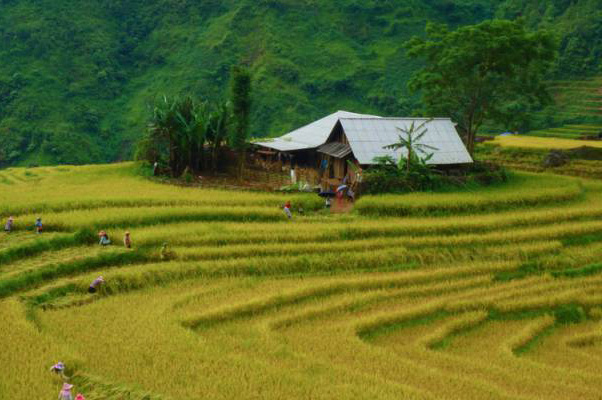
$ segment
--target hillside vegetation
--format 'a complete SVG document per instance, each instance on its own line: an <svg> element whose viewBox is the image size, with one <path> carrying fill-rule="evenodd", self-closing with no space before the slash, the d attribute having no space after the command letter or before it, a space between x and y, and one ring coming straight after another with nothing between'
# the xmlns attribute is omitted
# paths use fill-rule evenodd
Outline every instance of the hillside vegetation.
<svg viewBox="0 0 602 400"><path fill-rule="evenodd" d="M523 16L531 27L553 28L558 33L561 50L556 75L569 79L599 71L602 33L601 0L558 1L466 0L359 1L295 0L85 0L75 5L64 0L1 0L0 6L0 166L19 164L84 163L130 158L133 142L143 133L149 113L148 107L159 94L185 93L211 99L221 98L226 90L231 66L240 63L250 64L254 75L254 106L251 129L255 136L276 135L338 109L393 115L407 114L417 106L407 92L406 82L417 66L406 57L402 45L410 36L423 34L426 21L435 21L457 26L495 17L512 18Z"/></svg>
<svg viewBox="0 0 602 400"><path fill-rule="evenodd" d="M361 198L354 213L342 216L319 211L321 200L315 195L288 195L169 187L140 178L134 164L99 166L7 169L0 176L0 215L4 221L10 212L15 218L15 232L0 235L0 378L0 398L54 398L62 382L47 369L59 359L66 363L76 390L92 400L207 398L218 399L450 399L598 399L602 386L602 299L601 294L602 186L599 182L517 172L507 184L483 190ZM115 245L104 248L95 243L97 229L106 229ZM87 286L100 274L108 281L98 294L87 294ZM119 242L125 230L131 231L134 248L126 251ZM46 230L41 236L33 233L33 220L42 215ZM280 207L290 198L295 216L288 221ZM167 241L170 251L160 258L159 249ZM295 212L300 204L307 210L303 216Z"/></svg>

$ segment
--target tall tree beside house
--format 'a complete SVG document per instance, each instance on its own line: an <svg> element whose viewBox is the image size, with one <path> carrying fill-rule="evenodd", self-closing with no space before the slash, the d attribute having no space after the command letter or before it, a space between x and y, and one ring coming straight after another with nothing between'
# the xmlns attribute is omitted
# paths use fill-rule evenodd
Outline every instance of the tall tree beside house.
<svg viewBox="0 0 602 400"><path fill-rule="evenodd" d="M245 151L247 147L250 121L251 99L251 76L250 71L245 67L237 66L232 69L231 82L231 97L233 117L233 127L230 139L230 147L238 153L238 173L240 179L242 175L244 169L245 155Z"/></svg>
<svg viewBox="0 0 602 400"><path fill-rule="evenodd" d="M409 56L425 60L425 66L414 75L409 84L412 90L421 92L423 102L429 115L451 117L458 125L458 129L464 138L469 152L473 154L476 134L485 121L506 123L514 118L523 118L520 114L541 106L551 101L544 79L555 58L557 45L552 35L543 31L529 32L522 21L492 20L475 25L461 27L452 32L444 25L428 23L426 29L426 38L414 38L406 43ZM522 112L506 105L518 102L524 105Z"/></svg>

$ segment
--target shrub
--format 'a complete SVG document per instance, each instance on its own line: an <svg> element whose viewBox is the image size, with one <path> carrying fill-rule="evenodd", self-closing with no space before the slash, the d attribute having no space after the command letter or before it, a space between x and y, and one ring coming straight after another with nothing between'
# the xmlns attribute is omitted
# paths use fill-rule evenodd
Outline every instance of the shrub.
<svg viewBox="0 0 602 400"><path fill-rule="evenodd" d="M476 162L471 165L452 169L437 169L424 165L415 165L409 173L391 164L379 164L366 172L362 190L364 194L403 193L418 191L431 191L446 188L473 186L488 186L503 183L508 180L508 172L499 165L488 163Z"/></svg>
<svg viewBox="0 0 602 400"><path fill-rule="evenodd" d="M194 177L189 168L187 166L181 176L182 182L183 180L186 184L190 184L194 182Z"/></svg>
<svg viewBox="0 0 602 400"><path fill-rule="evenodd" d="M582 322L586 320L586 314L582 307L574 304L569 304L558 307L554 312L554 316L557 322L561 324L569 324L578 323Z"/></svg>
<svg viewBox="0 0 602 400"><path fill-rule="evenodd" d="M496 164L484 162L475 162L466 169L466 184L474 183L485 186L493 185L503 183L508 180L508 174L506 169Z"/></svg>

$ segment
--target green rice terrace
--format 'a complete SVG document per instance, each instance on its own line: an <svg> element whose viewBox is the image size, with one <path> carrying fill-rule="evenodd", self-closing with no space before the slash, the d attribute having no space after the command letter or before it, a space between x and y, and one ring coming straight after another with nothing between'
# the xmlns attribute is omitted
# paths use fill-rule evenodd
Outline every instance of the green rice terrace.
<svg viewBox="0 0 602 400"><path fill-rule="evenodd" d="M550 91L555 103L543 112L551 119L548 124L555 127L530 131L526 134L530 136L570 139L579 139L600 138L602 133L602 77L598 76L580 80L554 81L550 83ZM568 123L560 125L552 121L570 121L580 120L580 123Z"/></svg>
<svg viewBox="0 0 602 400"><path fill-rule="evenodd" d="M595 142L566 139L548 138L542 139L522 136L520 137L506 137L480 145L477 149L477 157L502 165L506 167L529 172L551 172L557 174L598 179L602 179L602 141ZM558 165L547 165L546 161L553 155L559 156L562 162ZM508 142L515 146L507 146ZM591 147L597 143L598 147ZM562 148L563 145L571 147Z"/></svg>
<svg viewBox="0 0 602 400"><path fill-rule="evenodd" d="M581 80L576 80L554 81L551 85L551 91L557 105L562 107L562 113L569 115L602 117L602 75Z"/></svg>
<svg viewBox="0 0 602 400"><path fill-rule="evenodd" d="M552 137L570 139L580 139L587 137L598 136L602 131L602 124L591 124L589 125L568 125L558 128L548 128L550 129L532 131L528 133L529 136Z"/></svg>
<svg viewBox="0 0 602 400"><path fill-rule="evenodd" d="M602 386L602 181L514 171L507 183L494 187L450 192L362 197L349 214L328 213L316 194L291 194L176 187L143 178L136 163L97 166L17 168L0 171L0 216L15 218L12 233L0 235L0 399L55 399L63 381L49 367L61 360L75 388L89 399L601 399ZM95 294L88 293L89 284L101 274L105 281ZM104 247L97 244L100 230L105 230L113 243ZM281 206L291 200L294 218L287 219ZM121 242L125 231L131 232L132 248L127 250ZM34 223L41 216L44 233L36 235Z"/></svg>

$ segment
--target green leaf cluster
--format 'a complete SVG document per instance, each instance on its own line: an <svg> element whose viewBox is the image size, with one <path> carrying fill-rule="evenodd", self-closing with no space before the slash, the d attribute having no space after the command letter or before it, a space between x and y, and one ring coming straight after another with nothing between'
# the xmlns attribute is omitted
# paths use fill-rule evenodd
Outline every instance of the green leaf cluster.
<svg viewBox="0 0 602 400"><path fill-rule="evenodd" d="M154 164L154 170L155 174L162 172L178 177L182 176L187 182L193 179L192 172L207 171L212 170L217 171L220 156L220 149L226 144L232 117L232 112L229 101L210 105L207 101L199 101L189 96L181 98L177 97L171 98L164 96L155 104L146 134L138 143L136 156L137 160L144 160Z"/></svg>

